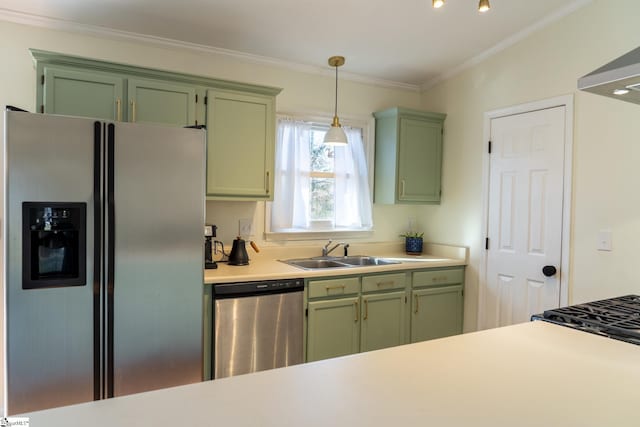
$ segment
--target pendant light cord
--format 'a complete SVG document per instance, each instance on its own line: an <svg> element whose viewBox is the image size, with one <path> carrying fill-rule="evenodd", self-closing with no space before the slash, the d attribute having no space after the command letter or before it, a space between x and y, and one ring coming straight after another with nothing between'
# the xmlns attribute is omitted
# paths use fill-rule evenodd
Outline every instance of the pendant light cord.
<svg viewBox="0 0 640 427"><path fill-rule="evenodd" d="M338 66L335 66L335 81L336 79L335 88L335 100L334 117L337 117L337 106L338 86Z"/></svg>

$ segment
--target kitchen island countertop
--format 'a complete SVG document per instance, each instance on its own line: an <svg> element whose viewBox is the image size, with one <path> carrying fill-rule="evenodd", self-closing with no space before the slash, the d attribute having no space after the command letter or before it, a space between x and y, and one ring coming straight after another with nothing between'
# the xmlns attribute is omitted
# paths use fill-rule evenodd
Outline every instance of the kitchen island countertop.
<svg viewBox="0 0 640 427"><path fill-rule="evenodd" d="M493 427L554 426L637 426L640 376L640 348L634 345L547 323L538 321L285 368L27 414L31 427L73 427L77 426L110 427L177 425L192 426L266 427L299 426L375 427L404 426L489 426Z"/></svg>

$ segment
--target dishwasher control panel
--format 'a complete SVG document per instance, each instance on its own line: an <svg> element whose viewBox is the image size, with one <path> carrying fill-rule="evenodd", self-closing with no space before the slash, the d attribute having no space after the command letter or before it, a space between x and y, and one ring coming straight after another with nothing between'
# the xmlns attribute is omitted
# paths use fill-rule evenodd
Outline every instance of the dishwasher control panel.
<svg viewBox="0 0 640 427"><path fill-rule="evenodd" d="M225 298L237 298L245 296L250 296L275 293L300 292L304 290L304 279L283 279L279 280L260 281L250 282L242 282L218 284L213 285L214 298L218 299Z"/></svg>

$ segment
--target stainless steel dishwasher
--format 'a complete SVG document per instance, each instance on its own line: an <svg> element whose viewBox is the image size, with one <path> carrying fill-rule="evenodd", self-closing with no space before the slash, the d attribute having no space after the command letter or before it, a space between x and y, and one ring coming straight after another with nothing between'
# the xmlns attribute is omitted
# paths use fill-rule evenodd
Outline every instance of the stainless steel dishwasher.
<svg viewBox="0 0 640 427"><path fill-rule="evenodd" d="M303 363L303 301L304 279L287 279L266 281L217 284L213 286L214 309L213 378L220 378Z"/></svg>

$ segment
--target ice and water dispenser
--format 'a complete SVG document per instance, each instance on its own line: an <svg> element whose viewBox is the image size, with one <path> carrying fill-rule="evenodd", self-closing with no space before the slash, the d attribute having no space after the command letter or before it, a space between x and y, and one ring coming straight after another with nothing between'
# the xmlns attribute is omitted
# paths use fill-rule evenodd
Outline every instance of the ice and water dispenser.
<svg viewBox="0 0 640 427"><path fill-rule="evenodd" d="M23 272L22 289L30 289L71 286L81 286L86 284L86 203L32 202L23 202Z"/></svg>

